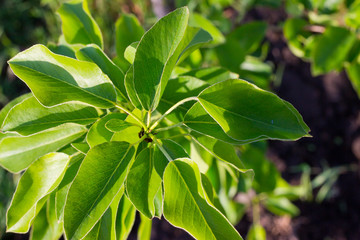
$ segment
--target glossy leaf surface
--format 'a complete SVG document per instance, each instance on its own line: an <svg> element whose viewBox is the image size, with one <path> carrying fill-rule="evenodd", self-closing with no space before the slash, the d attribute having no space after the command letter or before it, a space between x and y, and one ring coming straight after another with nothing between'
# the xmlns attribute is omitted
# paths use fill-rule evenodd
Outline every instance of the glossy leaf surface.
<svg viewBox="0 0 360 240"><path fill-rule="evenodd" d="M161 95L164 90L173 68L182 49L177 49L178 46L185 47L180 44L186 30L189 14L189 10L186 8L181 8L172 12L158 21L149 31L144 34L137 48L133 68L134 66L134 84L136 92L143 107L147 110L153 111L158 105ZM175 31L172 29L178 29Z"/></svg>
<svg viewBox="0 0 360 240"><path fill-rule="evenodd" d="M54 128L49 129L45 131L28 136L13 136L2 139L0 143L0 165L6 169L13 172L20 172L26 168L37 159L47 153L55 151L75 140L85 133L86 128L77 124L67 123Z"/></svg>
<svg viewBox="0 0 360 240"><path fill-rule="evenodd" d="M64 226L67 239L80 239L86 235L94 226L105 212L119 191L123 184L128 166L134 154L134 149L130 144L123 142L106 142L92 148L88 153L83 161L74 181L70 187L65 206L64 215Z"/></svg>
<svg viewBox="0 0 360 240"><path fill-rule="evenodd" d="M241 237L227 219L216 209L207 203L201 183L201 178L199 170L196 164L189 160L176 160L169 163L164 174L164 215L167 220L175 226L183 228L197 239L242 239Z"/></svg>
<svg viewBox="0 0 360 240"><path fill-rule="evenodd" d="M89 124L97 120L100 112L94 108L87 105L76 103L66 103L49 108L42 106L33 96L24 100L12 108L9 112L1 128L4 131L15 131L23 135L28 135L66 123L75 123L85 125Z"/></svg>
<svg viewBox="0 0 360 240"><path fill-rule="evenodd" d="M55 54L42 45L36 45L18 54L9 61L9 64L14 73L29 86L36 98L45 106L53 106L62 103L72 101L80 101L95 106L105 108L112 107L116 99L116 95L114 87L112 83L109 79L101 70L98 66L93 63L80 61L67 57Z"/></svg>
<svg viewBox="0 0 360 240"><path fill-rule="evenodd" d="M99 27L90 14L87 4L87 1L79 0L73 0L68 2L63 3L57 12L60 16L62 21L62 30L64 35L67 42L71 44L75 44L79 43L84 45L93 43L98 45L99 47L103 48L103 41L101 31Z"/></svg>
<svg viewBox="0 0 360 240"><path fill-rule="evenodd" d="M55 189L59 184L65 172L69 159L68 155L61 153L51 153L42 157L32 164L20 179L19 183L8 211L7 216L7 231L23 233L27 232L29 230L30 226L36 215L40 210L46 199L45 197Z"/></svg>
<svg viewBox="0 0 360 240"><path fill-rule="evenodd" d="M205 109L229 136L237 140L248 141L260 138L279 139L297 139L308 134L309 129L303 121L301 116L292 105L279 98L274 94L260 89L244 80L234 80L228 80L214 85L204 90L198 97L200 103Z"/></svg>

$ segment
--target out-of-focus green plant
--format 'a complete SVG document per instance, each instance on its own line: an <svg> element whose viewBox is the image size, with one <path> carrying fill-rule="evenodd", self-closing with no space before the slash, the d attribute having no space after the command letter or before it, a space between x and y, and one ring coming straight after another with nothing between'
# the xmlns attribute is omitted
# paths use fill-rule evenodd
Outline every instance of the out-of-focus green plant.
<svg viewBox="0 0 360 240"><path fill-rule="evenodd" d="M360 20L360 1L345 1L341 0L333 1L312 1L314 0L302 1L294 0L292 1L287 1L287 11L294 17L288 19L284 25L284 34L288 41L290 48L295 55L311 62L311 66L312 74L315 76L327 73L331 71L340 71L345 70L356 92L360 97L360 42L359 38Z"/></svg>

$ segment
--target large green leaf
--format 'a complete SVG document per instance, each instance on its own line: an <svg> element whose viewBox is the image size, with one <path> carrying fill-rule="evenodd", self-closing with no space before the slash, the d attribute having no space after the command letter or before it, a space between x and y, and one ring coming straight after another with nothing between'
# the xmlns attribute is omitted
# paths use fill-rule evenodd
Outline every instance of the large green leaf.
<svg viewBox="0 0 360 240"><path fill-rule="evenodd" d="M46 200L46 196L52 192L59 184L64 174L69 161L69 156L62 153L49 153L39 159L31 165L21 178L16 190L7 214L7 231L13 232L26 233L29 229L32 222Z"/></svg>
<svg viewBox="0 0 360 240"><path fill-rule="evenodd" d="M87 0L73 0L68 2L63 3L57 12L60 16L62 21L62 31L64 35L67 42L71 44L77 44L75 43L86 44L84 45L94 43L103 48L103 41L101 31L99 27L91 15L87 5Z"/></svg>
<svg viewBox="0 0 360 240"><path fill-rule="evenodd" d="M6 169L13 172L20 172L26 168L37 159L47 153L57 150L74 141L86 132L86 127L71 123L67 123L54 128L52 128L42 132L28 136L11 136L2 139L0 143L0 165Z"/></svg>
<svg viewBox="0 0 360 240"><path fill-rule="evenodd" d="M183 159L185 160L176 160L169 163L165 170L164 177L164 216L171 224L184 229L197 239L242 239L240 235L225 217L215 208L206 201L204 191L202 187L200 172L196 164L189 160Z"/></svg>
<svg viewBox="0 0 360 240"><path fill-rule="evenodd" d="M123 113L119 113L115 112L117 113L110 113L102 118L100 119L92 125L86 137L86 140L90 147L92 147L99 144L110 141L114 134L115 133L111 131L106 128L106 123L112 119L116 119L123 120L127 117L127 115Z"/></svg>
<svg viewBox="0 0 360 240"><path fill-rule="evenodd" d="M161 176L155 171L155 166L157 159L154 159L154 148L144 148L137 156L134 162L129 171L126 182L126 189L130 200L138 210L148 218L153 218L155 213L154 198L159 189L161 185Z"/></svg>
<svg viewBox="0 0 360 240"><path fill-rule="evenodd" d="M138 45L133 66L134 68L134 84L136 92L143 107L147 110L153 111L157 106L161 96L166 86L167 82L179 56L187 44L183 44L182 40L186 30L189 16L189 10L185 7L176 10L161 19L148 31L143 36Z"/></svg>
<svg viewBox="0 0 360 240"><path fill-rule="evenodd" d="M236 140L227 135L224 131L218 124L204 109L198 101L192 106L186 114L184 118L184 124L190 128L195 131L225 142L236 145L243 144L250 142L251 141L242 141Z"/></svg>
<svg viewBox="0 0 360 240"><path fill-rule="evenodd" d="M321 35L313 45L311 53L311 57L313 61L312 68L312 73L315 75L323 74L333 70L340 70L351 48L356 40L356 35L348 30L344 28L340 27L331 27L333 26L327 28L323 35Z"/></svg>
<svg viewBox="0 0 360 240"><path fill-rule="evenodd" d="M24 100L12 108L9 112L1 128L4 131L15 131L23 135L27 135L31 134L66 123L75 123L85 125L92 123L99 117L99 112L95 108L79 103L65 103L49 108L47 108L42 105L33 96Z"/></svg>
<svg viewBox="0 0 360 240"><path fill-rule="evenodd" d="M119 58L120 59L124 60L124 54L125 50L130 44L134 42L139 41L144 33L144 30L138 20L134 15L130 14L122 14L118 20L117 20L115 25L116 33L116 51Z"/></svg>
<svg viewBox="0 0 360 240"><path fill-rule="evenodd" d="M112 82L120 92L120 99L127 101L127 96L124 81L124 74L120 68L112 62L106 54L96 45L92 44L84 47L77 51L76 55L79 60L81 60L93 62L100 67L103 72L107 75Z"/></svg>
<svg viewBox="0 0 360 240"><path fill-rule="evenodd" d="M133 226L135 219L136 209L128 199L126 195L123 195L118 206L118 208L116 220L116 234L117 240L126 240L128 237Z"/></svg>
<svg viewBox="0 0 360 240"><path fill-rule="evenodd" d="M12 108L19 103L32 96L32 94L31 93L27 93L13 100L3 107L0 112L0 126L2 125L8 113L11 109Z"/></svg>
<svg viewBox="0 0 360 240"><path fill-rule="evenodd" d="M279 139L287 140L290 139L295 140L308 134L309 129L303 121L301 116L291 104L281 99L274 94L258 88L254 85L242 80L235 79L221 82L210 87L201 92L198 98L200 103L204 108L229 136L237 140L245 141L249 141L260 138Z"/></svg>
<svg viewBox="0 0 360 240"><path fill-rule="evenodd" d="M116 99L115 89L112 83L96 64L88 62L76 60L71 58L55 54L42 45L36 45L18 54L9 61L9 65L15 74L28 85L39 102L46 106L53 106L64 102L73 101L81 101L97 107L108 108L113 106Z"/></svg>
<svg viewBox="0 0 360 240"><path fill-rule="evenodd" d="M114 198L120 190L125 178L128 166L134 154L134 148L129 143L123 142L107 142L91 148L82 163L74 181L70 187L65 206L64 215L64 222L65 234L67 239L81 239L93 228L110 205Z"/></svg>

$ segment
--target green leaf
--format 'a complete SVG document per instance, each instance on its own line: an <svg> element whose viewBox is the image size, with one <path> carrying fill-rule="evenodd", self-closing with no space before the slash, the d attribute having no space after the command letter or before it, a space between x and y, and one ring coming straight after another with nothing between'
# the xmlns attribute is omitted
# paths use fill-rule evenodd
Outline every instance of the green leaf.
<svg viewBox="0 0 360 240"><path fill-rule="evenodd" d="M153 111L157 106L161 96L166 86L167 82L179 56L186 45L181 41L184 35L186 30L189 14L189 10L186 8L179 8L161 19L148 31L144 35L140 41L137 49L133 66L134 70L134 86L142 106L147 110Z"/></svg>
<svg viewBox="0 0 360 240"><path fill-rule="evenodd" d="M360 98L360 62L356 61L354 61L354 62L347 66L346 69L347 75L348 75L354 89Z"/></svg>
<svg viewBox="0 0 360 240"><path fill-rule="evenodd" d="M128 46L134 42L139 41L144 33L144 30L141 25L137 18L134 15L130 14L122 14L118 20L117 20L115 25L116 37L116 49L117 55L120 59L124 59L124 54L125 50Z"/></svg>
<svg viewBox="0 0 360 240"><path fill-rule="evenodd" d="M75 55L77 47L79 49L83 46L79 44L75 45L60 44L57 45L52 43L48 43L50 44L47 44L47 48L52 52L56 54L57 54L69 57L75 59L76 59L76 55ZM73 46L77 46L75 47Z"/></svg>
<svg viewBox="0 0 360 240"><path fill-rule="evenodd" d="M2 139L0 143L0 165L9 171L14 172L20 172L26 168L37 159L47 153L55 151L63 147L72 142L81 136L86 132L86 128L77 124L67 123L54 128L49 129L29 136L15 136Z"/></svg>
<svg viewBox="0 0 360 240"><path fill-rule="evenodd" d="M299 18L296 18L292 19L287 19L285 22L283 30L284 32L284 36L286 37L290 49L295 56L300 57L304 57L305 55L305 51L303 41L311 34L308 32L304 30L305 26L308 25L307 21L303 19Z"/></svg>
<svg viewBox="0 0 360 240"><path fill-rule="evenodd" d="M11 232L26 233L29 229L32 222L46 200L46 196L52 192L59 184L65 173L66 168L69 162L69 156L62 153L49 153L39 159L31 165L21 178L19 182L10 206L7 213L7 231Z"/></svg>
<svg viewBox="0 0 360 240"><path fill-rule="evenodd" d="M271 197L267 199L266 198L265 204L264 202L266 208L273 213L277 215L289 215L293 217L296 216L300 213L299 209L286 198L284 197Z"/></svg>
<svg viewBox="0 0 360 240"><path fill-rule="evenodd" d="M118 206L120 199L124 194L123 188L122 188L115 197L109 208L106 211L99 221L85 237L84 240L116 240L116 233L115 224L118 208Z"/></svg>
<svg viewBox="0 0 360 240"><path fill-rule="evenodd" d="M127 176L126 184L126 188L130 201L135 205L136 209L150 219L154 217L155 211L154 198L159 189L161 185L162 176L157 173L154 166L158 160L154 158L154 148L145 148L136 157L135 161L131 167Z"/></svg>
<svg viewBox="0 0 360 240"><path fill-rule="evenodd" d="M166 168L164 175L164 216L170 223L178 227L184 228L187 231L196 239L242 239L240 235L224 216L215 208L206 201L202 186L200 173L196 164L188 159L171 161Z"/></svg>
<svg viewBox="0 0 360 240"><path fill-rule="evenodd" d="M250 229L247 236L246 240L266 240L266 232L264 228L259 224L253 224Z"/></svg>
<svg viewBox="0 0 360 240"><path fill-rule="evenodd" d="M115 89L112 83L96 64L77 60L67 57L55 54L42 45L36 45L18 54L9 61L9 65L15 74L28 85L39 102L46 106L53 106L64 102L75 101L80 101L95 106L103 108L109 108L113 106L116 99Z"/></svg>
<svg viewBox="0 0 360 240"><path fill-rule="evenodd" d="M92 125L86 137L86 140L90 147L92 147L99 144L110 141L114 134L114 133L106 128L106 124L109 120L113 119L117 119L124 120L127 116L126 114L122 113L109 113L109 114L100 119Z"/></svg>
<svg viewBox="0 0 360 240"><path fill-rule="evenodd" d="M26 99L32 96L32 94L31 93L27 93L13 100L3 107L0 112L0 125L1 127L8 113L11 109L12 108L19 103L20 103Z"/></svg>
<svg viewBox="0 0 360 240"><path fill-rule="evenodd" d="M225 43L216 47L215 49L220 65L228 69L233 72L238 73L240 66L240 65L245 59L246 53L244 49L241 46L236 39L231 38L227 38Z"/></svg>
<svg viewBox="0 0 360 240"><path fill-rule="evenodd" d="M92 147L83 161L74 181L71 186L66 201L64 213L64 222L65 234L67 239L82 239L95 225L108 208L123 184L128 166L134 154L134 148L129 143L123 142L108 142Z"/></svg>
<svg viewBox="0 0 360 240"><path fill-rule="evenodd" d="M312 73L315 75L323 74L333 70L340 70L342 67L345 59L346 59L349 52L356 40L356 35L348 30L344 28L340 27L335 27L331 26L326 29L323 35L321 35L314 44L313 49L312 47L311 57L313 61L312 68Z"/></svg>
<svg viewBox="0 0 360 240"><path fill-rule="evenodd" d="M79 43L84 45L93 43L98 45L99 47L103 48L103 40L100 28L92 17L89 11L86 0L73 0L68 2L63 3L57 11L61 18L62 22L62 31L64 35L65 39L68 43L73 44Z"/></svg>
<svg viewBox="0 0 360 240"><path fill-rule="evenodd" d="M63 229L61 223L60 224L55 220L57 219L50 218L50 214L51 216L55 211L55 209L51 207L48 199L48 204L41 209L39 213L36 217L33 224L30 235L30 240L57 240L61 237Z"/></svg>
<svg viewBox="0 0 360 240"><path fill-rule="evenodd" d="M160 113L164 113L175 104L183 99L190 97L194 97L198 95L201 91L210 86L211 85L206 82L193 77L184 76L169 80L168 84L160 101L159 105L157 109ZM170 114L166 117L170 120L174 122L179 122L183 121L185 115L188 110L195 102L187 102L181 105L177 108Z"/></svg>
<svg viewBox="0 0 360 240"><path fill-rule="evenodd" d="M258 138L278 139L286 140L290 139L295 140L308 134L309 129L303 121L301 116L292 105L281 99L274 94L258 88L254 85L242 80L233 79L221 82L210 87L201 92L198 98L200 103L209 114L221 127L227 135L237 140L246 141L252 141L260 139Z"/></svg>
<svg viewBox="0 0 360 240"><path fill-rule="evenodd" d="M186 72L181 74L181 76L191 76L204 81L211 85L225 80L238 78L238 74L233 73L223 68L219 67L210 67L208 68L202 68L189 71Z"/></svg>
<svg viewBox="0 0 360 240"><path fill-rule="evenodd" d="M134 107L138 109L142 109L142 107L140 101L136 92L135 89L133 74L133 65L131 65L127 72L125 76L125 86L127 94L130 100Z"/></svg>
<svg viewBox="0 0 360 240"><path fill-rule="evenodd" d="M125 49L124 56L124 58L131 64L133 64L135 57L136 52L136 48L138 47L139 42L137 41L132 43Z"/></svg>
<svg viewBox="0 0 360 240"><path fill-rule="evenodd" d="M112 62L106 54L96 45L92 44L84 47L80 49L80 50L76 52L76 57L80 60L94 62L98 66L99 66L103 73L107 75L114 85L120 92L120 98L125 101L127 100L127 96L124 81L124 74L120 68Z"/></svg>
<svg viewBox="0 0 360 240"><path fill-rule="evenodd" d="M120 119L114 118L115 119L110 119L110 120L106 122L105 127L109 130L113 132L119 132L129 127L134 126L134 124L130 123Z"/></svg>
<svg viewBox="0 0 360 240"><path fill-rule="evenodd" d="M211 43L213 45L220 44L224 42L225 41L225 37L223 35L220 30L215 27L212 22L207 19L200 14L196 13L192 13L190 16L189 23L190 26L195 27L201 28L203 29L210 34L213 40Z"/></svg>
<svg viewBox="0 0 360 240"><path fill-rule="evenodd" d="M147 218L147 217L141 214L140 215L141 221L139 226L137 240L150 240L151 238L151 232L152 224L152 220Z"/></svg>
<svg viewBox="0 0 360 240"><path fill-rule="evenodd" d="M90 106L78 103L65 103L50 108L46 108L37 101L35 97L31 96L15 106L10 110L2 126L2 131L15 131L23 135L28 135L66 123L75 123L85 125L92 123L98 119L100 112Z"/></svg>
<svg viewBox="0 0 360 240"><path fill-rule="evenodd" d="M194 141L218 159L227 163L229 163L238 170L243 173L248 171L243 164L237 155L237 154L233 146L233 145L215 139L195 132L190 133L192 136Z"/></svg>
<svg viewBox="0 0 360 240"><path fill-rule="evenodd" d="M127 195L123 195L118 206L118 208L116 220L116 236L117 240L126 240L128 237L135 221L136 208L134 207L130 201L126 196Z"/></svg>
<svg viewBox="0 0 360 240"><path fill-rule="evenodd" d="M242 141L236 140L227 135L224 131L218 124L204 109L198 101L192 106L186 114L184 118L184 124L193 130L200 133L228 143L236 145L243 144L251 142L252 141Z"/></svg>
<svg viewBox="0 0 360 240"><path fill-rule="evenodd" d="M237 41L245 53L245 54L249 54L252 53L259 47L265 36L267 25L265 22L261 21L252 21L252 22L244 24L237 28L227 36L227 38L231 38Z"/></svg>
<svg viewBox="0 0 360 240"><path fill-rule="evenodd" d="M71 157L69 165L61 182L58 187L55 194L55 206L56 216L59 222L63 222L63 216L66 198L70 187L76 175L83 160L85 156L83 154L79 154ZM77 160L74 162L72 161Z"/></svg>

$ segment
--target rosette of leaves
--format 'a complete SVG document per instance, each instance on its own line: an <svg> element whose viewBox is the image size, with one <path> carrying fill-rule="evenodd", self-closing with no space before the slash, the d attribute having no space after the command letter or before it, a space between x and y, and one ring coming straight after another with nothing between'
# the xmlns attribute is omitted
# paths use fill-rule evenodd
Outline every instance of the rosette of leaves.
<svg viewBox="0 0 360 240"><path fill-rule="evenodd" d="M72 1L61 6L58 12L62 20L63 35L57 45L46 46L36 45L20 53L8 62L12 70L33 92L10 102L0 113L1 126L0 145L0 165L9 171L22 174L6 216L7 232L26 233L31 228L31 239L58 239L62 234L67 239L126 239L133 225L136 211L140 213L142 222L139 228L139 235L143 239L150 238L151 218L164 218L175 226L183 229L197 239L242 239L223 212L210 178L210 163L219 161L238 175L249 170L244 169L236 151L239 145L265 139L295 140L307 135L309 130L300 115L292 105L269 92L262 90L243 80L230 78L234 75L223 69L215 68L186 71L180 75L172 73L179 63L193 51L204 45L211 44L212 36L202 28L188 24L189 12L186 7L177 9L159 20L145 33L135 17L127 16L117 23L116 36L118 56L123 56L129 63L117 65L104 53L101 32L90 14L86 4L80 1Z"/></svg>

